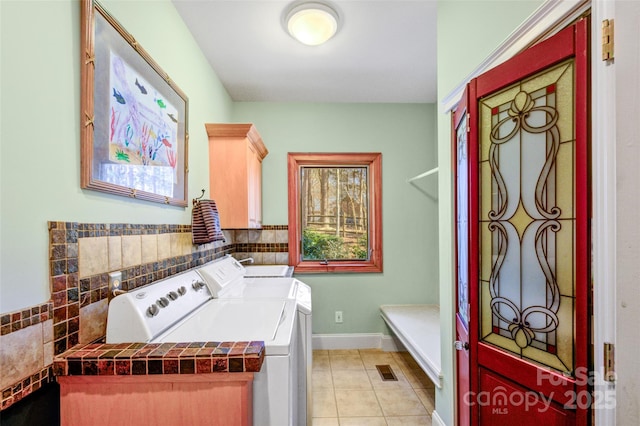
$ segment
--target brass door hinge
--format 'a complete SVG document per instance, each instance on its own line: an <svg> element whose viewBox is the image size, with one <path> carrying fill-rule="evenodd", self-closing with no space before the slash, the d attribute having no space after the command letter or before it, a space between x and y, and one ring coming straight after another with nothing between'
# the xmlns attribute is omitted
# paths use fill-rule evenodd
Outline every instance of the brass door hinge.
<svg viewBox="0 0 640 426"><path fill-rule="evenodd" d="M615 347L613 343L604 343L604 380L610 382L615 382Z"/></svg>
<svg viewBox="0 0 640 426"><path fill-rule="evenodd" d="M602 60L605 61L614 60L614 23L613 19L606 19L602 21Z"/></svg>

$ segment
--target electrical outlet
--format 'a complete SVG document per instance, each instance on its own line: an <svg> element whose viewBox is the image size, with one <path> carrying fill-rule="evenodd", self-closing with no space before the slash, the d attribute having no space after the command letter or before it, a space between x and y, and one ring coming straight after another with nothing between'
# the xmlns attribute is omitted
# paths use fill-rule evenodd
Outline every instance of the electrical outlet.
<svg viewBox="0 0 640 426"><path fill-rule="evenodd" d="M342 311L336 311L335 314L335 323L343 323L343 315Z"/></svg>
<svg viewBox="0 0 640 426"><path fill-rule="evenodd" d="M107 275L109 275L108 286L109 290L109 294L114 294L114 291L119 290L121 290L122 278L122 272L120 271L115 271L117 272L112 272Z"/></svg>

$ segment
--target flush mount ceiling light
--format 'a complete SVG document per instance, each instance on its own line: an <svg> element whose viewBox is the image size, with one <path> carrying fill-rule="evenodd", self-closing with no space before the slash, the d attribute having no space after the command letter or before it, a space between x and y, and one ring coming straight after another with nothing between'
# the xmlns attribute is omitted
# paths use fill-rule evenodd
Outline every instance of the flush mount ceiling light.
<svg viewBox="0 0 640 426"><path fill-rule="evenodd" d="M320 45L324 43L334 36L338 28L338 14L334 9L325 3L317 2L306 2L304 3L295 3L286 14L285 19L285 24L289 34L297 40L304 44L312 46Z"/></svg>

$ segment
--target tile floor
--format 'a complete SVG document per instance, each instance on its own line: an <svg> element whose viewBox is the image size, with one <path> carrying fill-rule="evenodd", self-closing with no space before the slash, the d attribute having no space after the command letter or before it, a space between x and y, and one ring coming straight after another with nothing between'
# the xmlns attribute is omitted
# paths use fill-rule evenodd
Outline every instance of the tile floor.
<svg viewBox="0 0 640 426"><path fill-rule="evenodd" d="M314 350L313 358L313 426L362 426L431 425L431 415L435 406L435 389L433 384L407 352L388 352L372 349L364 350ZM390 365L399 381L383 381L375 365Z"/></svg>

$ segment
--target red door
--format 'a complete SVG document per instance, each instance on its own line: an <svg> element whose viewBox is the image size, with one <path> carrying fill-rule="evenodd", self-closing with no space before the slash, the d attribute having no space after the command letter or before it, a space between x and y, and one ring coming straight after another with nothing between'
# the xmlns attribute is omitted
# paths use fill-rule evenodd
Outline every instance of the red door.
<svg viewBox="0 0 640 426"><path fill-rule="evenodd" d="M458 400L459 406L469 407L472 425L558 425L587 424L592 400L589 384L589 242L588 221L590 216L588 176L588 20L584 19L471 81L468 87L469 136L468 141L469 201L469 325L470 391ZM465 419L461 409L460 420Z"/></svg>
<svg viewBox="0 0 640 426"><path fill-rule="evenodd" d="M456 340L455 344L456 352L457 400L457 416L459 425L470 425L470 408L466 400L470 393L469 370L469 317L470 313L469 304L469 275L468 271L469 255L469 170L468 143L469 123L467 109L467 101L468 93L466 90L453 115L453 150L452 155L455 180L455 214L456 220L455 233L456 245L455 258L456 270Z"/></svg>

